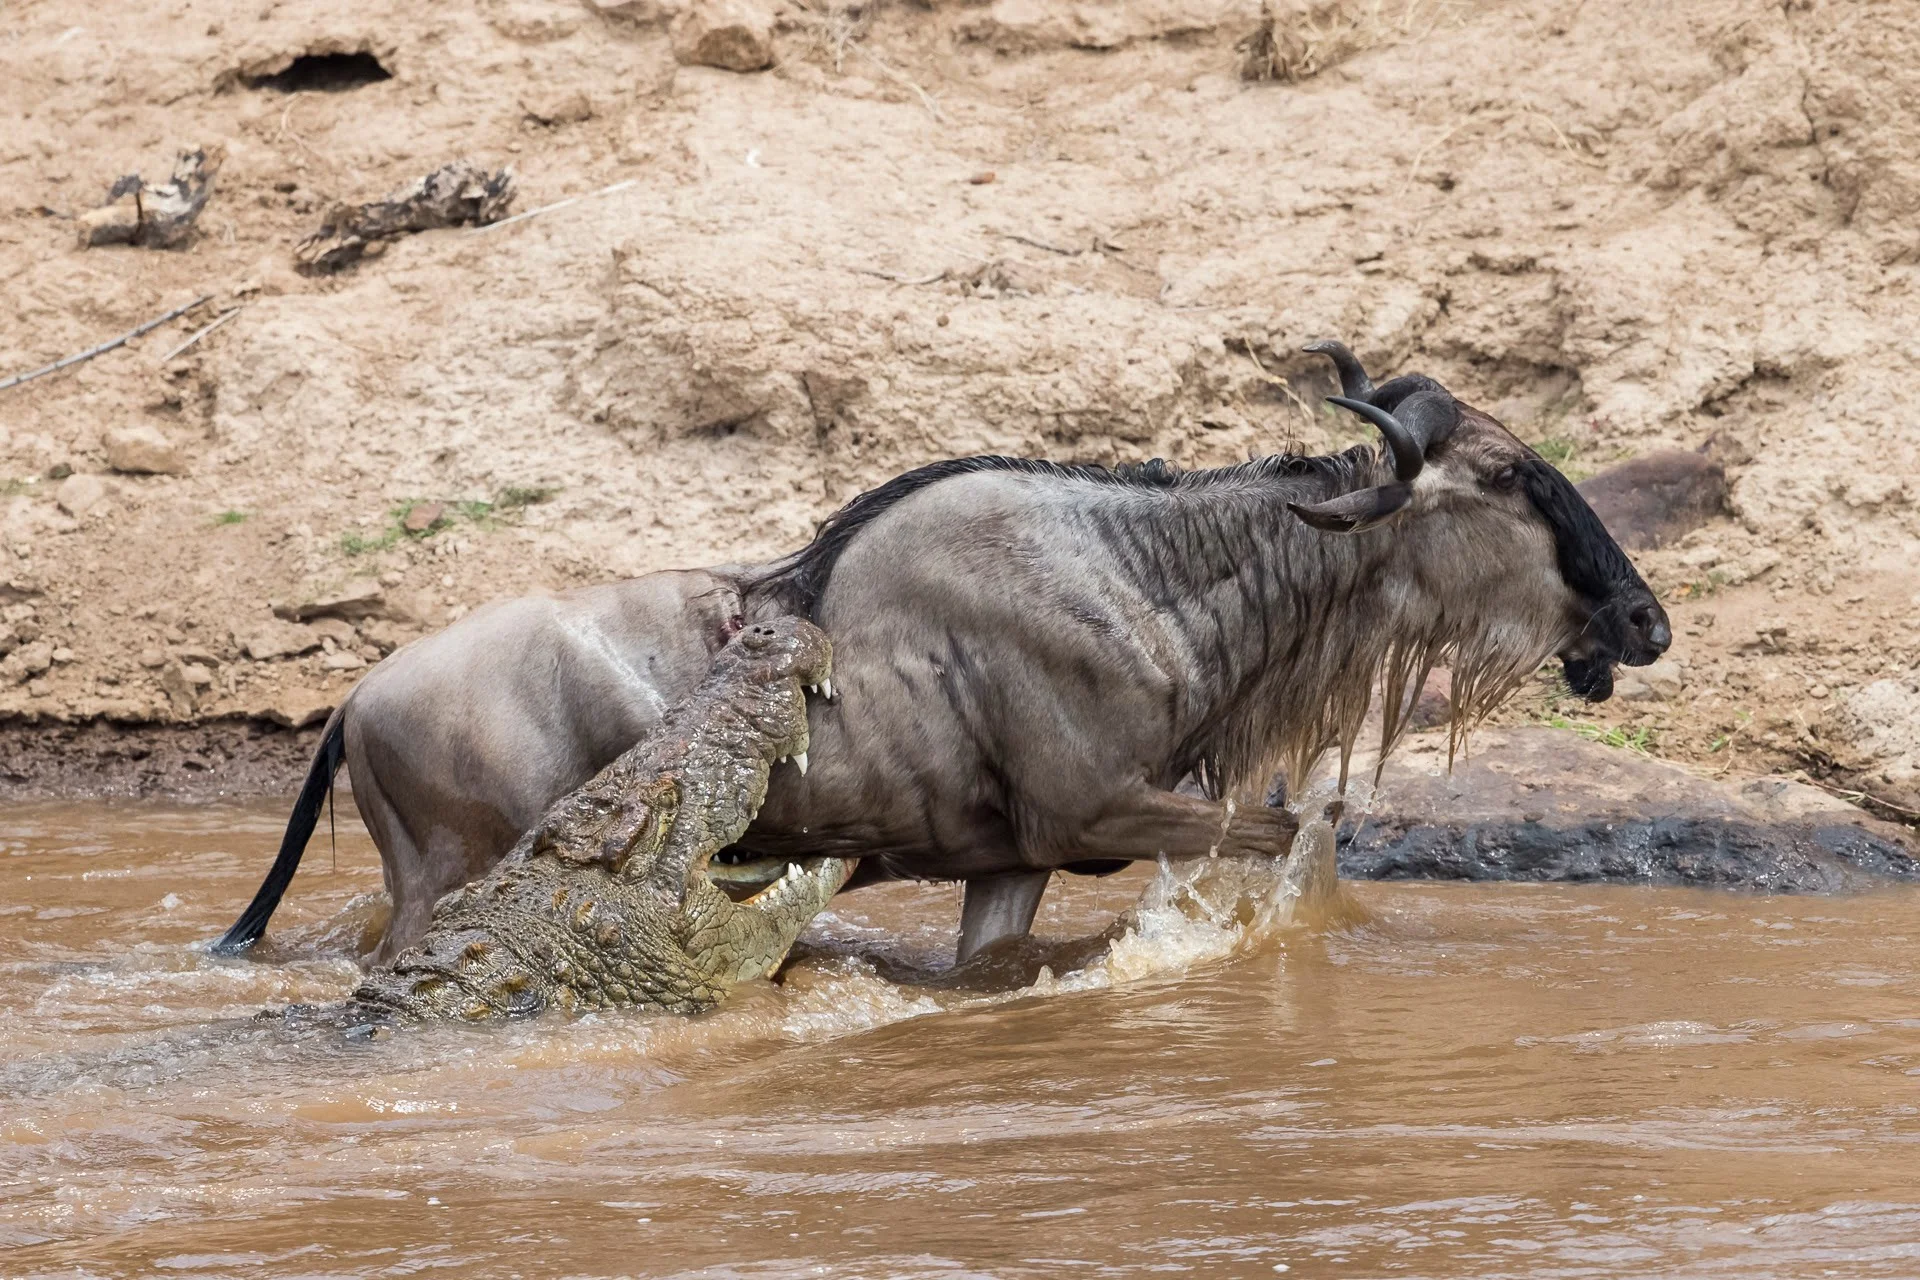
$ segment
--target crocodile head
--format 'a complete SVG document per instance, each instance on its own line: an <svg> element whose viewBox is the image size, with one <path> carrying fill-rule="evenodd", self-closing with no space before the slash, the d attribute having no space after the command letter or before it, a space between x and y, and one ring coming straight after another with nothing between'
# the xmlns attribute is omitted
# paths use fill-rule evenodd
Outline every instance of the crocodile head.
<svg viewBox="0 0 1920 1280"><path fill-rule="evenodd" d="M823 908L852 872L852 861L821 857L786 867L773 883L737 902L709 878L714 855L743 836L765 798L770 770L788 759L804 771L808 738L806 687L830 689L831 651L825 635L803 619L788 617L746 626L722 649L696 691L668 712L661 728L553 807L488 877L440 900L426 939L360 985L355 1002L408 1017L453 1017L474 1020L535 1014L554 1006L571 1009L641 1006L688 1013L714 1005L735 982L773 973L804 926Z"/></svg>

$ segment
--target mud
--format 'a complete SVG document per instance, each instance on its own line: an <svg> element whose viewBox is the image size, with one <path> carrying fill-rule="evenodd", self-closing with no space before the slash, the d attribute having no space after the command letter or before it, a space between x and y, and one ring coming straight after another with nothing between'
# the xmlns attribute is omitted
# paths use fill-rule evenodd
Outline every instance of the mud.
<svg viewBox="0 0 1920 1280"><path fill-rule="evenodd" d="M187 724L115 723L95 720L71 725L0 722L0 805L45 798L163 797L184 802L294 794L305 775L320 738L319 726L294 730L267 722L226 719ZM339 802L351 806L345 773L340 776Z"/></svg>

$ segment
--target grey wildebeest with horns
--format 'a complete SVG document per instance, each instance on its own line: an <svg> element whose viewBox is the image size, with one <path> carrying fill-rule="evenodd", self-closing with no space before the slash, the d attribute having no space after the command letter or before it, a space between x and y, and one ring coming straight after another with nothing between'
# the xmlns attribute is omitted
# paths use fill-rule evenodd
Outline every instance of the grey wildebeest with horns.
<svg viewBox="0 0 1920 1280"><path fill-rule="evenodd" d="M1668 619L1644 581L1570 482L1504 428L1423 375L1374 384L1344 345L1318 342L1343 382L1335 402L1375 423L1385 442L1323 457L1280 455L1220 469L1183 472L1158 461L1112 469L993 457L932 463L861 495L827 520L809 546L771 565L689 571L491 606L383 661L334 713L268 879L219 947L239 951L256 940L292 876L339 762L348 762L356 801L381 850L394 910L377 956L389 956L421 935L437 897L484 873L543 810L653 728L742 621L800 612L823 626L836 647L835 690L811 703L812 758L775 771L764 807L732 856L741 862L831 855L863 859L849 886L900 877L966 881L959 956L1025 932L1054 869L1097 873L1156 856L1285 855L1296 820L1261 801L1276 770L1297 787L1328 748L1349 752L1379 687L1390 748L1429 669L1452 668L1456 727L1483 714L1556 653L1574 690L1595 701L1610 696L1615 663L1650 663L1670 644Z"/></svg>

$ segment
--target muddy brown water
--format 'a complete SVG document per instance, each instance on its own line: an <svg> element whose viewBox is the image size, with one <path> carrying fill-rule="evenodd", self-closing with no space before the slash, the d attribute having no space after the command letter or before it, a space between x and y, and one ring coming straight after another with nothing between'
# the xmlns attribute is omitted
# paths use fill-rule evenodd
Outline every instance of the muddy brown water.
<svg viewBox="0 0 1920 1280"><path fill-rule="evenodd" d="M843 898L782 985L761 984L699 1020L630 1016L410 1033L357 1046L244 1019L262 1006L339 998L354 982L351 948L376 911L377 859L344 813L335 870L322 830L261 958L223 962L201 953L252 891L280 829L282 806L174 808L97 803L0 809L0 1275L394 1275L907 1276L1915 1276L1920 1274L1920 891L1787 899L1639 888L1399 884L1348 885L1366 919L1332 924L1256 917L1274 877L1174 896L1153 870L1056 884L1039 927L1049 940L1086 939L1147 892L1138 927L1119 942L1052 946L1037 981L997 992L940 986L958 901L951 887L899 886Z"/></svg>

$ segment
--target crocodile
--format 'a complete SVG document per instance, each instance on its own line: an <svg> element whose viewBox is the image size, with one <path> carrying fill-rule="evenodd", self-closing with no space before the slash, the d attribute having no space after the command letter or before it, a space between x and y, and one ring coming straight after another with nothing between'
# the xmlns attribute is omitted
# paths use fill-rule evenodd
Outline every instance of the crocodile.
<svg viewBox="0 0 1920 1280"><path fill-rule="evenodd" d="M719 652L695 692L667 712L663 725L547 811L488 876L438 900L426 937L365 977L347 1002L346 1021L377 1025L433 1020L484 1021L535 1016L551 1009L573 1012L633 1008L688 1014L713 1008L738 982L773 974L804 927L846 882L856 862L824 856L786 865L783 875L740 902L709 878L713 856L742 837L765 797L771 768L789 759L804 773L808 763L807 687L831 692L831 648L824 632L798 617L746 624Z"/></svg>

